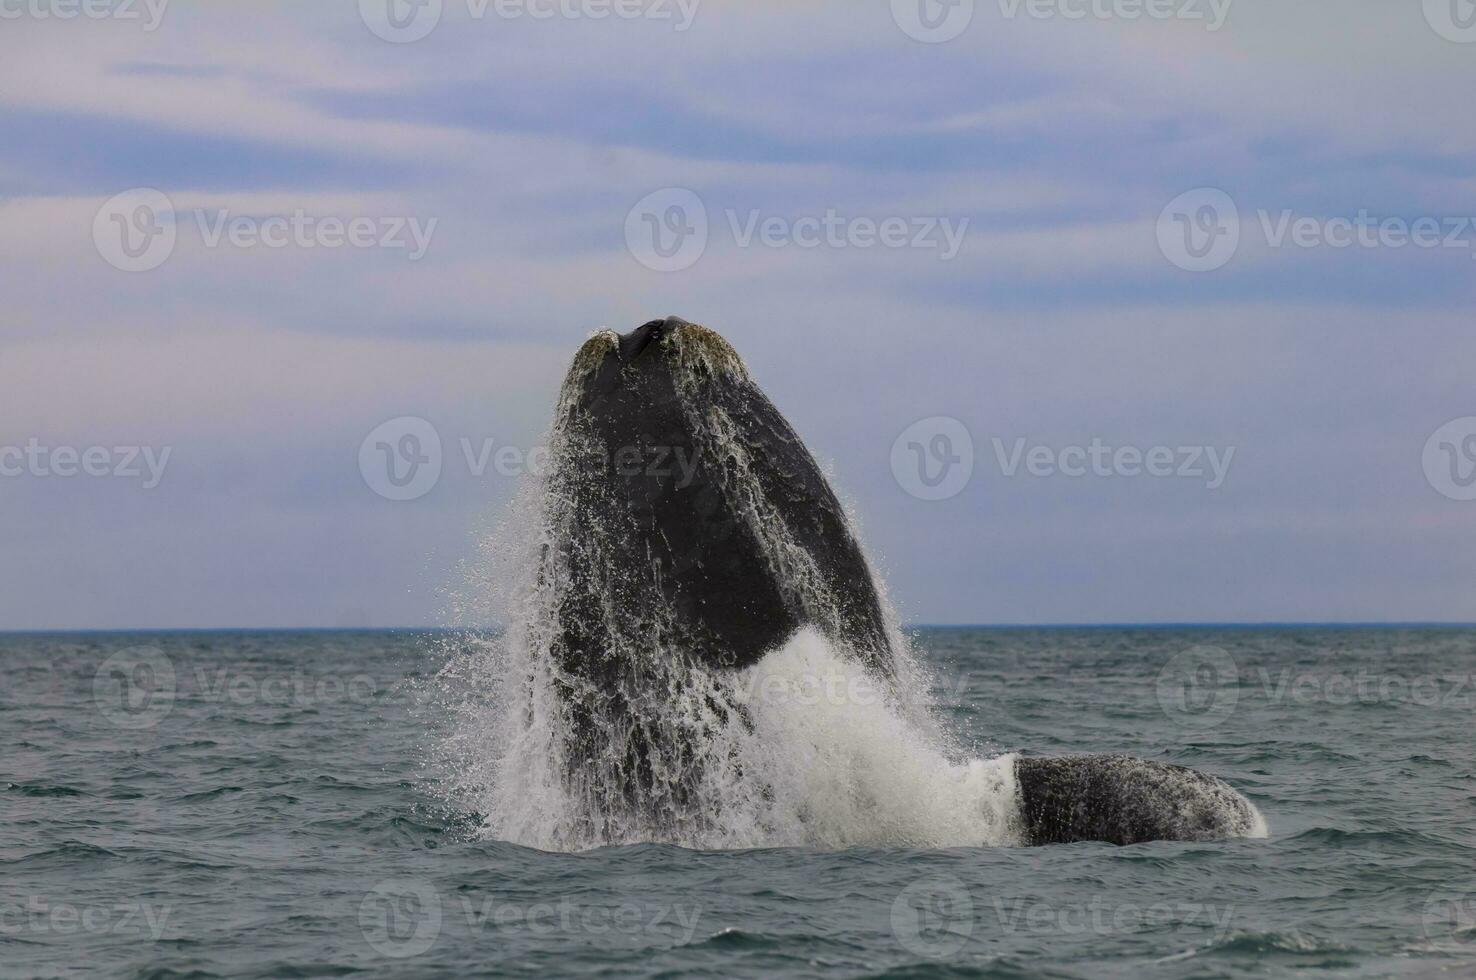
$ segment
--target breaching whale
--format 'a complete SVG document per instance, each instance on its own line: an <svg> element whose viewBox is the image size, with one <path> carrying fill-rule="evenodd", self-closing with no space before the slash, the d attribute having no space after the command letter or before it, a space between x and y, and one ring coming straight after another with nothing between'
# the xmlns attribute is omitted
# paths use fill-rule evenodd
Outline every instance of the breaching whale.
<svg viewBox="0 0 1476 980"><path fill-rule="evenodd" d="M602 330L580 347L565 382L552 431L538 588L547 636L533 639L551 653L567 736L561 749L574 796L587 799L594 814L639 813L648 824L686 828L705 819L690 806L708 769L726 760L697 748L746 711L720 684L710 684L679 713L664 709L678 687L752 667L801 629L816 629L884 686L893 680L902 635L890 624L874 577L840 502L801 438L750 377L736 351L716 331L669 316L622 335ZM1125 844L1161 839L1204 840L1249 834L1260 818L1244 797L1218 778L1177 766L1123 756L1017 757L1014 762L1016 836L1028 845L1089 840Z"/></svg>

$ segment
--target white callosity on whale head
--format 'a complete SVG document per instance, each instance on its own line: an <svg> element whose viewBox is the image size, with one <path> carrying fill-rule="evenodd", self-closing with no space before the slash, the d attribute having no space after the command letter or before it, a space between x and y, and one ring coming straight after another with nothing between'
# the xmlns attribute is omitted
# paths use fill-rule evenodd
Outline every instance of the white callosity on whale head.
<svg viewBox="0 0 1476 980"><path fill-rule="evenodd" d="M669 331L662 341L674 350L678 382L705 376L728 374L744 379L748 378L747 367L734 347L717 332L699 324L683 322Z"/></svg>

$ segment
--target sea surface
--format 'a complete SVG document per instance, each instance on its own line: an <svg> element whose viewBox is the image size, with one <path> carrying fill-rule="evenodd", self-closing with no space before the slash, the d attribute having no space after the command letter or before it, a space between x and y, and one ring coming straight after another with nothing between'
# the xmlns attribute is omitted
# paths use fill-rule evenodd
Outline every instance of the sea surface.
<svg viewBox="0 0 1476 980"><path fill-rule="evenodd" d="M467 641L457 634L398 632L242 632L0 635L0 976L36 977L1056 977L1475 976L1476 965L1476 630L1450 627L916 629L909 634L932 679L934 711L954 756L984 759L1004 753L1125 752L1214 772L1242 791L1266 817L1268 836L1215 842L1038 847L918 846L899 823L896 840L851 847L793 846L704 851L651 842L559 854L490 837L479 801L458 796L443 746L460 738L453 760L483 751L446 710L436 675ZM919 809L970 805L950 799L916 799Z"/></svg>

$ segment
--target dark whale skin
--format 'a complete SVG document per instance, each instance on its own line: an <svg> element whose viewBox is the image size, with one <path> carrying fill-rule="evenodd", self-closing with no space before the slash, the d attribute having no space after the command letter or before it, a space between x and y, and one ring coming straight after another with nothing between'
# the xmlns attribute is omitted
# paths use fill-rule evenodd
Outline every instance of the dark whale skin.
<svg viewBox="0 0 1476 980"><path fill-rule="evenodd" d="M1253 829L1256 817L1245 799L1222 780L1185 767L1120 755L1018 758L1015 764L1022 834L1027 845L1096 841L1122 845L1162 840L1214 840L1244 835Z"/></svg>
<svg viewBox="0 0 1476 980"><path fill-rule="evenodd" d="M762 496L819 573L818 590L826 601L784 588L738 494L734 457L721 455L694 430L690 401L679 396L674 334L680 331L711 333L673 316L645 324L609 347L584 379L561 424L593 437L580 477L561 489L589 523L609 529L599 550L572 543L565 556L575 582L560 618L565 623L564 664L573 674L611 681L626 665L613 661L601 644L610 627L611 611L582 605L580 582L614 574L634 609L669 618L689 653L708 668L746 669L807 624L823 630L878 675L890 674L892 657L882 606L870 572L841 505L807 448L781 413L744 372L681 369L683 382L699 385L697 400L722 412L733 426L732 440L746 452L748 469ZM628 624L633 632L646 628L637 614Z"/></svg>

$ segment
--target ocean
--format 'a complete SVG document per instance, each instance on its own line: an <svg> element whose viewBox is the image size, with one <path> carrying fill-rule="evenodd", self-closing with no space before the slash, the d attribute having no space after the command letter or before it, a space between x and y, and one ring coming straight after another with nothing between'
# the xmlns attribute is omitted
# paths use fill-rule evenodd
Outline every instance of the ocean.
<svg viewBox="0 0 1476 980"><path fill-rule="evenodd" d="M558 796L506 776L522 759L457 691L489 640L455 632L199 632L0 635L0 977L1012 977L1469 976L1476 973L1475 629L1413 627L927 628L908 631L928 688L926 722L904 721L851 690L816 689L797 696L771 744L775 780L802 779L782 817L735 827L717 813L704 838L585 847L556 832ZM1243 792L1264 815L1266 836L1215 842L1012 847L997 835L998 755L1008 753L1124 752L1213 772Z"/></svg>

